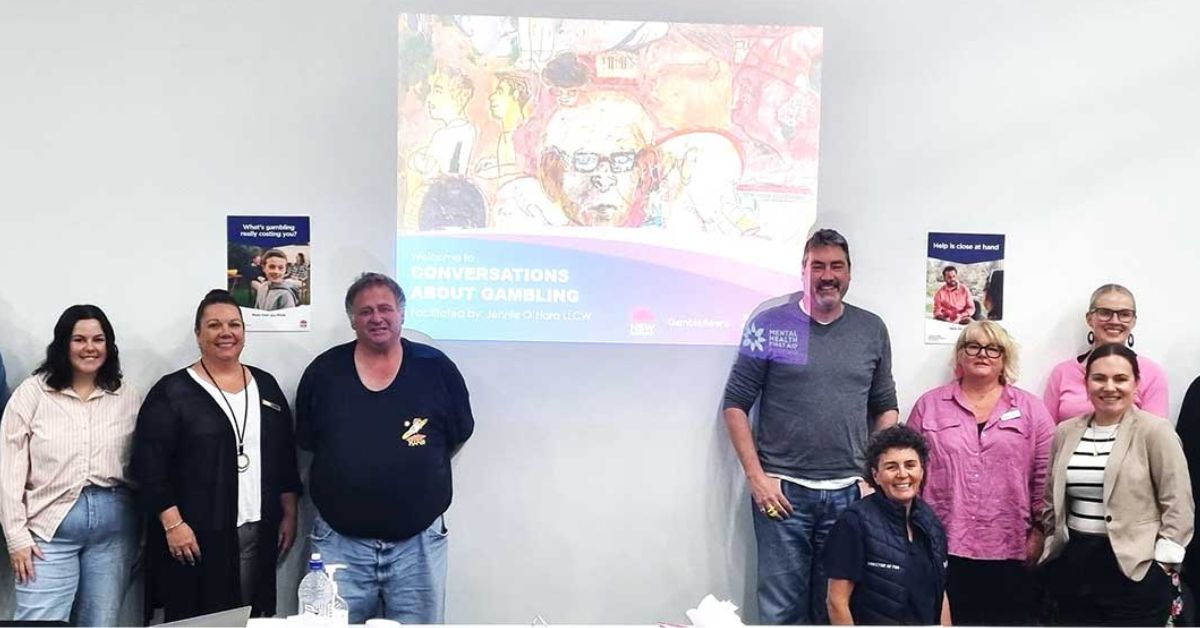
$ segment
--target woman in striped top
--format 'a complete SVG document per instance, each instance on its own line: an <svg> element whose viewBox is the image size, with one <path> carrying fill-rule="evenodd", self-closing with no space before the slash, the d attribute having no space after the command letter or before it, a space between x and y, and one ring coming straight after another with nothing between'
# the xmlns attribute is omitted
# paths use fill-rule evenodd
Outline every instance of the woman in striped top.
<svg viewBox="0 0 1200 628"><path fill-rule="evenodd" d="M0 515L15 578L16 620L69 621L82 626L116 626L138 546L137 510L128 486L132 439L141 396L123 381L113 328L101 309L88 304L69 307L57 322L44 362L15 390L0 423Z"/></svg>
<svg viewBox="0 0 1200 628"><path fill-rule="evenodd" d="M1085 368L1087 392L1095 411L1060 423L1055 435L1043 517L1043 528L1052 532L1043 553L1048 588L1056 600L1059 614L1055 623L1069 625L1164 626L1175 594L1170 577L1183 559L1193 531L1194 507L1187 465L1180 443L1169 423L1134 407L1140 374L1136 353L1121 344L1111 343L1098 346L1088 357Z"/></svg>

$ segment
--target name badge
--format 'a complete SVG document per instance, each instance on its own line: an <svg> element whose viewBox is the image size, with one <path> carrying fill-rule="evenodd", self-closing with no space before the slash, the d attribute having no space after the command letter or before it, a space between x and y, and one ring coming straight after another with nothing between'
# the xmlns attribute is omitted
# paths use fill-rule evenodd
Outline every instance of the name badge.
<svg viewBox="0 0 1200 628"><path fill-rule="evenodd" d="M1022 416L1020 410L1016 408L1012 408L1000 416L1000 421L1006 421L1016 419Z"/></svg>
<svg viewBox="0 0 1200 628"><path fill-rule="evenodd" d="M261 400L262 405L267 407L276 411L281 411L281 406L274 403L265 399Z"/></svg>

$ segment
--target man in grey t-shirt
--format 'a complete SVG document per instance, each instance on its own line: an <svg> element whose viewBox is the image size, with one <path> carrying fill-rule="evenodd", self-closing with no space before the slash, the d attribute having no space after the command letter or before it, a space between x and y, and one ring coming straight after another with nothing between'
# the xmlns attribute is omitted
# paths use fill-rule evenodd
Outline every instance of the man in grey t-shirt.
<svg viewBox="0 0 1200 628"><path fill-rule="evenodd" d="M859 498L866 442L871 432L897 423L898 414L887 328L878 316L842 301L852 277L848 243L838 232L829 229L816 231L804 246L802 298L760 312L747 324L740 352L725 389L724 416L730 437L747 477L753 497L753 513L758 555L758 599L761 624L827 624L826 582L821 554L826 536L843 510ZM756 428L752 432L748 413L757 400L759 408Z"/></svg>

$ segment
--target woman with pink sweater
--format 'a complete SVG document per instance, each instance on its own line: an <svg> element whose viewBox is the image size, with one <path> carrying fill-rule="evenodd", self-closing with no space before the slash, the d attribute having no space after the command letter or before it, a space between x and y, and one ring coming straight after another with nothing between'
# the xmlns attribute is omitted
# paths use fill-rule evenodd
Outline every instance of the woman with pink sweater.
<svg viewBox="0 0 1200 628"><path fill-rule="evenodd" d="M1058 364L1050 374L1044 396L1045 404L1056 423L1094 411L1085 387L1085 361L1094 348L1107 343L1119 343L1132 347L1134 343L1133 329L1137 322L1136 302L1130 290L1118 284L1104 284L1093 292L1085 319L1090 330L1087 335L1090 346L1087 352ZM1134 405L1145 412L1164 418L1168 412L1168 378L1160 366L1139 354L1137 360L1141 376L1135 394Z"/></svg>

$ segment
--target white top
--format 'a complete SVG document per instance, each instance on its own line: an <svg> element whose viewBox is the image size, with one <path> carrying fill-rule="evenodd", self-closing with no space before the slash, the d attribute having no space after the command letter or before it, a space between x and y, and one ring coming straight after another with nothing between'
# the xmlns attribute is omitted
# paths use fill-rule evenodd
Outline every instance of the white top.
<svg viewBox="0 0 1200 628"><path fill-rule="evenodd" d="M261 520L262 463L260 453L261 431L261 400L256 381L251 378L246 389L238 393L223 392L189 367L188 374L210 394L229 420L235 437L245 420L244 437L244 452L249 458L249 469L238 473L238 509L237 526ZM245 396L249 394L248 417L242 417L243 409L247 408ZM236 416L230 414L230 405L232 409Z"/></svg>
<svg viewBox="0 0 1200 628"><path fill-rule="evenodd" d="M1068 462L1066 492L1068 503L1067 525L1070 530L1097 535L1107 535L1105 506L1103 502L1103 483L1104 473L1120 423L1109 426L1089 426Z"/></svg>
<svg viewBox="0 0 1200 628"><path fill-rule="evenodd" d="M773 473L767 473L768 477L773 477L799 485L812 490L840 490L855 484L863 478L856 476L823 480L817 480L802 478L798 478L781 474Z"/></svg>

